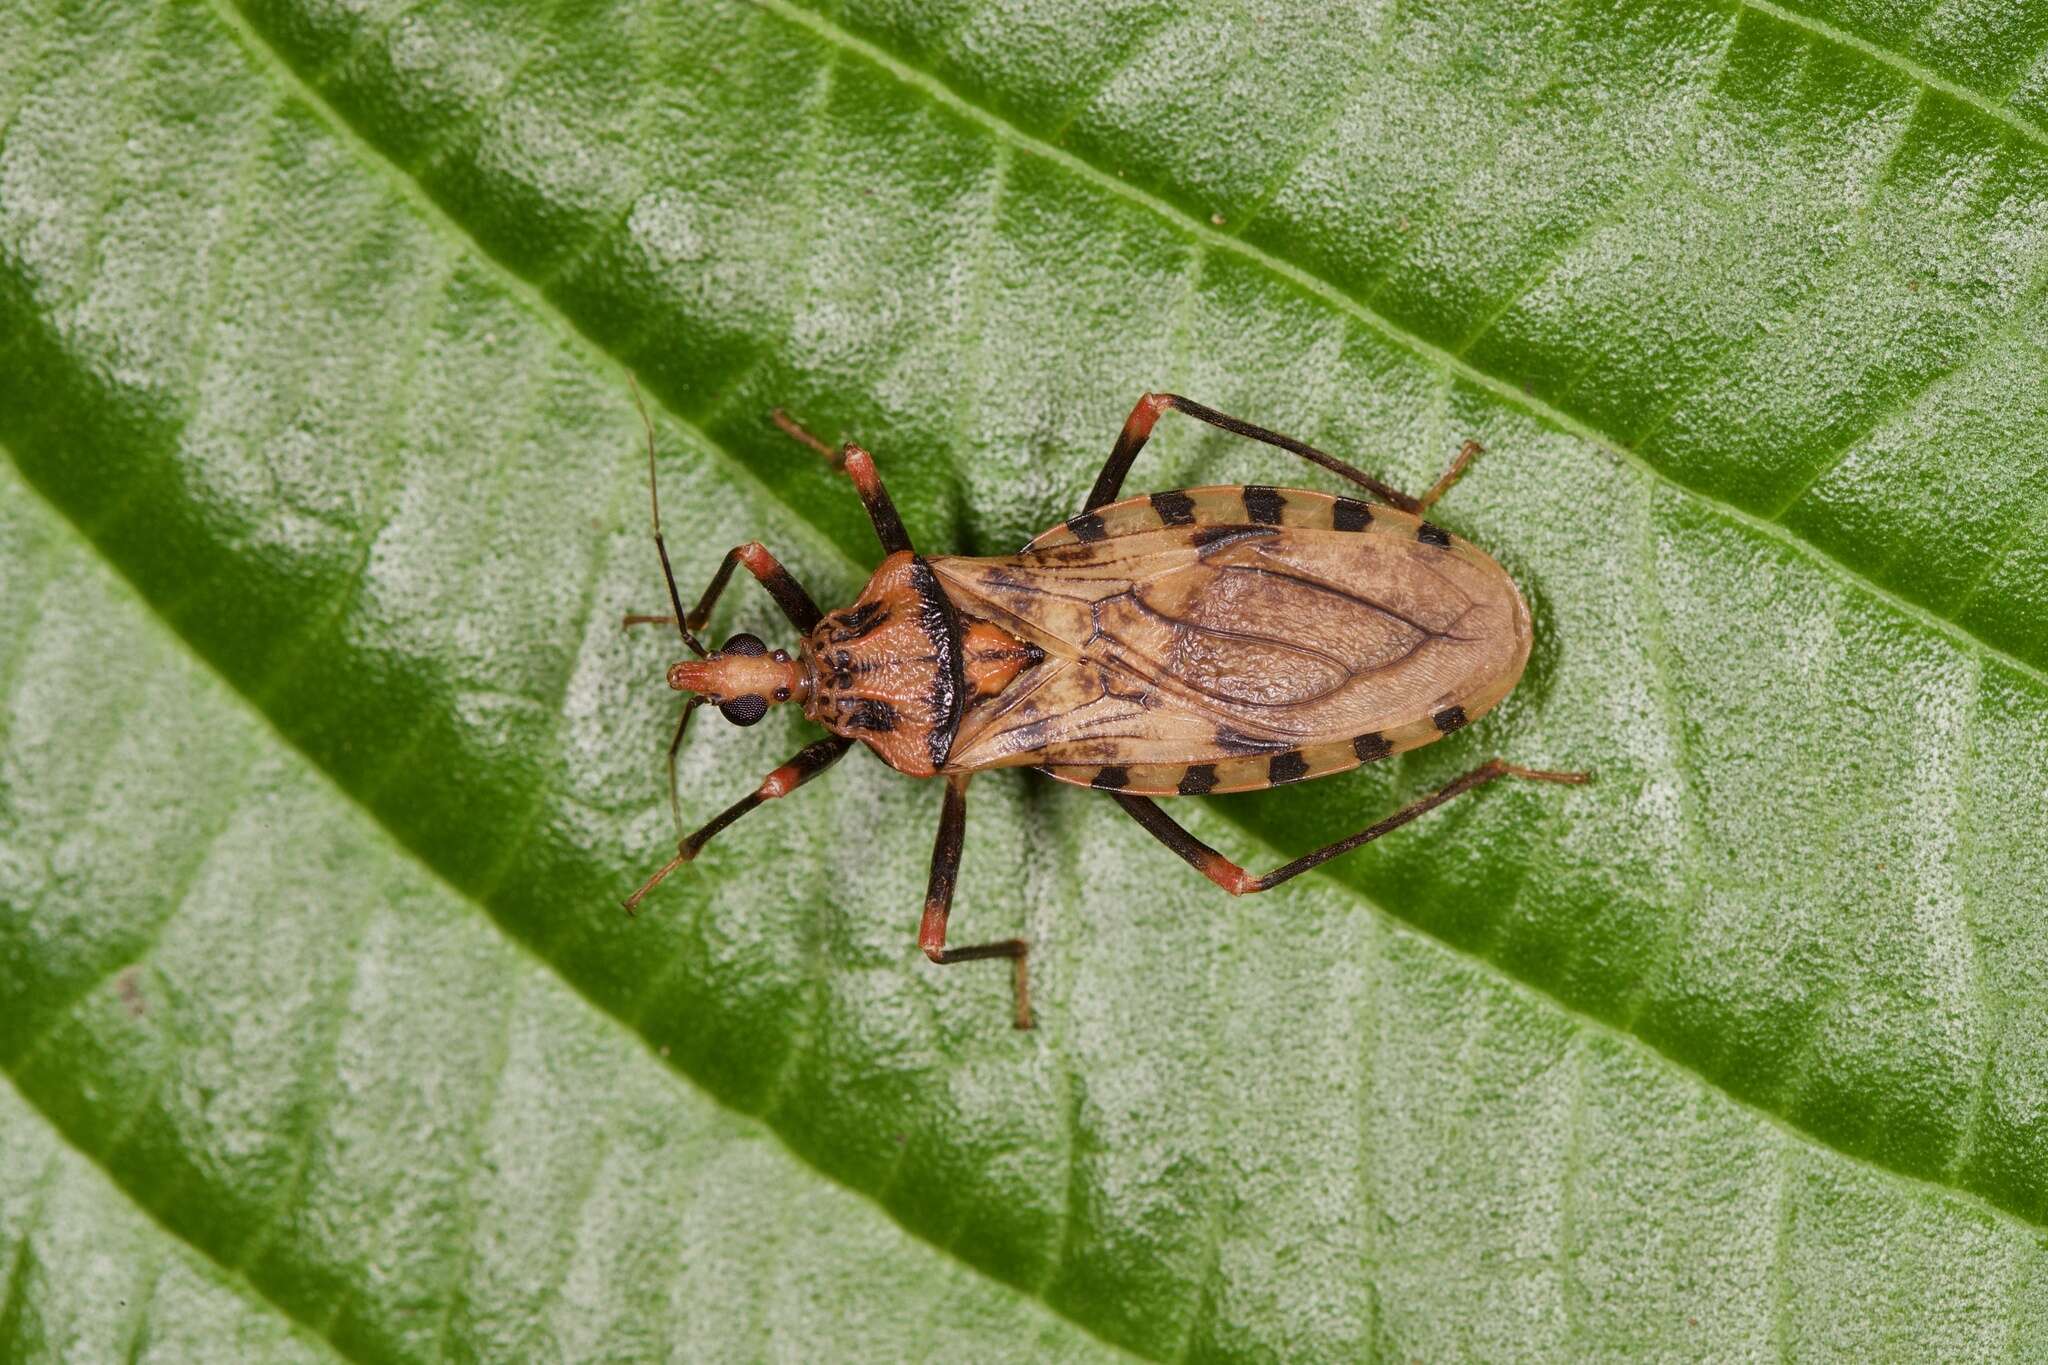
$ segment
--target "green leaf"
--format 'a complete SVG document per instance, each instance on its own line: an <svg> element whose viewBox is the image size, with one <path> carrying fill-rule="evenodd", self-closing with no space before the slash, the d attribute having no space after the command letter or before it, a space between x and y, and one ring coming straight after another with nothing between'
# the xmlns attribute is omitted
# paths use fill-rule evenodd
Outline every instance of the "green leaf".
<svg viewBox="0 0 2048 1365"><path fill-rule="evenodd" d="M0 473L0 562L10 703L5 735L0 980L5 990L0 1130L0 1360L688 1359L809 1354L808 1342L857 1358L974 1358L995 1341L1019 1358L1099 1358L1112 1353L1027 1295L989 1281L798 1161L767 1129L682 1080L646 1039L578 994L553 967L512 940L294 751L9 470Z"/></svg>
<svg viewBox="0 0 2048 1365"><path fill-rule="evenodd" d="M327 4L301 0L89 6L30 0L0 22L0 829L0 1357L960 1358L2038 1356L2048 1321L2048 391L2048 24L2028 5L1656 5L1100 6ZM932 969L913 942L937 799L863 756L731 829L628 922L615 902L666 855L667 643L614 624L660 605L626 367L655 399L668 536L688 593L736 540L763 539L821 599L850 600L876 550L850 491L766 420L774 406L869 445L921 546L1002 551L1073 511L1138 393L1182 391L1421 487L1468 435L1489 451L1439 510L1518 576L1540 622L1528 678L1483 724L1379 769L1264 795L1175 804L1198 835L1261 867L1368 823L1489 754L1596 773L1587 789L1491 788L1265 897L1229 902L1093 794L1007 773L975 784L955 933L1031 938L1040 1029L1009 1031L1004 972ZM707 818L806 740L782 713L749 731L700 722L682 756L687 816ZM1133 486L1325 478L1170 418ZM712 628L788 634L746 583Z"/></svg>

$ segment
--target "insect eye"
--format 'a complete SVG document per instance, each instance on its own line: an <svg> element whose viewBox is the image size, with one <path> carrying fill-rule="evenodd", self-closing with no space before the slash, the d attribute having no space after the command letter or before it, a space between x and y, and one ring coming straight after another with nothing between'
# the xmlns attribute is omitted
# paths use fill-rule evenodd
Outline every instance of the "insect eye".
<svg viewBox="0 0 2048 1365"><path fill-rule="evenodd" d="M739 633L727 639L720 653L757 657L767 653L767 649L763 641L748 633Z"/></svg>
<svg viewBox="0 0 2048 1365"><path fill-rule="evenodd" d="M758 694L749 693L720 704L719 709L728 721L738 726L749 726L760 721L768 709L768 702Z"/></svg>

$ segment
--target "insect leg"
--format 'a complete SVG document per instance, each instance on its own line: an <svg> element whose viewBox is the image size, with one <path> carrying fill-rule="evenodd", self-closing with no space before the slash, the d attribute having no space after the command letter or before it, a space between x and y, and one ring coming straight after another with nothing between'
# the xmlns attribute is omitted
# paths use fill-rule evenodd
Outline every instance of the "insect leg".
<svg viewBox="0 0 2048 1365"><path fill-rule="evenodd" d="M885 554L910 551L912 546L906 531L881 481L872 456L863 448L852 442L848 442L841 448L840 459L869 515Z"/></svg>
<svg viewBox="0 0 2048 1365"><path fill-rule="evenodd" d="M1445 471L1424 495L1417 499L1417 511L1425 511L1439 499L1463 474L1471 462L1485 448L1475 440L1467 439Z"/></svg>
<svg viewBox="0 0 2048 1365"><path fill-rule="evenodd" d="M808 593L765 547L756 541L730 549L693 610L680 618L687 639L695 639L689 633L704 627L714 606L730 580L735 564L743 563L769 593L786 616L800 631L807 633L819 623L822 613ZM623 619L623 627L677 624L678 618L671 615L628 614Z"/></svg>
<svg viewBox="0 0 2048 1365"><path fill-rule="evenodd" d="M913 549L907 533L879 477L872 455L856 443L848 441L835 451L778 407L771 414L772 421L789 436L817 452L849 475L867 511L886 555Z"/></svg>
<svg viewBox="0 0 2048 1365"><path fill-rule="evenodd" d="M1260 877L1253 876L1187 832L1152 800L1139 796L1113 792L1114 798L1138 823L1195 868L1234 896L1263 892L1348 851L1384 835L1464 793L1501 777L1574 784L1588 781L1588 774L1528 769L1495 758L1466 773L1366 829L1296 859Z"/></svg>
<svg viewBox="0 0 2048 1365"><path fill-rule="evenodd" d="M784 796L829 767L853 744L852 740L834 736L809 745L771 773L756 790L732 805L700 829L680 842L676 856L650 877L623 905L629 914L637 910L639 902L680 865L693 859L705 843L739 818L765 801Z"/></svg>
<svg viewBox="0 0 2048 1365"><path fill-rule="evenodd" d="M965 821L965 793L971 774L962 773L948 777L920 931L920 946L932 962L940 965L1002 957L1012 958L1014 968L1015 1027L1020 1030L1033 1028L1027 968L1028 945L1021 938L952 948L945 947L947 923L962 853Z"/></svg>
<svg viewBox="0 0 2048 1365"><path fill-rule="evenodd" d="M684 625L693 630L702 629L730 579L736 564L744 564L771 596L787 618L802 632L808 634L820 621L822 613L808 593L765 547L757 542L748 542L729 551L693 610L684 617ZM639 623L642 618L628 617L627 625Z"/></svg>
<svg viewBox="0 0 2048 1365"><path fill-rule="evenodd" d="M666 767L673 825L677 836L678 848L682 845L684 838L679 796L677 761L678 753L692 715L703 700L703 696L691 696L684 705L673 737L666 754Z"/></svg>
<svg viewBox="0 0 2048 1365"><path fill-rule="evenodd" d="M1158 417L1168 410L1178 410L1220 429L1288 451L1356 483L1390 505L1417 514L1445 490L1479 447L1468 442L1469 451L1424 499L1415 499L1349 464L1292 438L1238 419L1178 395L1146 393L1136 403L1082 510L1089 512L1116 500L1134 459L1145 444Z"/></svg>
<svg viewBox="0 0 2048 1365"><path fill-rule="evenodd" d="M652 530L674 614L665 616L630 614L623 619L624 628L647 624L675 626L687 646L702 659L708 653L693 632L704 627L712 608L730 578L735 562L744 562L798 629L808 634L823 615L803 587L757 542L735 547L728 554L692 613L684 613L660 524L653 429L636 383L629 374L629 383L646 432Z"/></svg>

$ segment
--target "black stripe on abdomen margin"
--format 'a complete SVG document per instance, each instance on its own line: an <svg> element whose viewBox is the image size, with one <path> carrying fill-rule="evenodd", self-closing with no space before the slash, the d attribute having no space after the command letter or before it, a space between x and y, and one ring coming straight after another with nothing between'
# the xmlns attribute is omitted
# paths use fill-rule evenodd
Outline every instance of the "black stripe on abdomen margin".
<svg viewBox="0 0 2048 1365"><path fill-rule="evenodd" d="M919 619L935 654L933 690L930 703L936 720L928 737L928 751L934 770L944 766L964 710L966 692L962 635L957 610L923 557L912 558L911 578L920 600Z"/></svg>

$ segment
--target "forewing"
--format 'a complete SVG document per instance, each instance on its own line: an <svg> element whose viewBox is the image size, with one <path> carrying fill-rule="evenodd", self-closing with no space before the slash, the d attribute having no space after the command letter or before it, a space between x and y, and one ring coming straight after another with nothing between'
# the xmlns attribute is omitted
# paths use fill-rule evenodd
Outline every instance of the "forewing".
<svg viewBox="0 0 2048 1365"><path fill-rule="evenodd" d="M1145 526L1150 504L1134 500L1102 510L1114 533L1087 540L1051 534L1015 556L932 561L962 611L995 619L1047 649L1047 664L964 722L950 760L957 767L1039 764L1060 777L1128 790L1173 790L1179 768L1217 763L1236 786L1262 785L1268 757L1303 752L1313 772L1328 771L1437 737L1448 707L1476 717L1498 700L1518 677L1530 644L1527 612L1512 582L1484 552L1454 538L1418 534L1417 519L1376 507L1369 528L1332 529L1335 498L1285 489L1285 524ZM1193 505L1220 504L1239 490L1193 490Z"/></svg>

